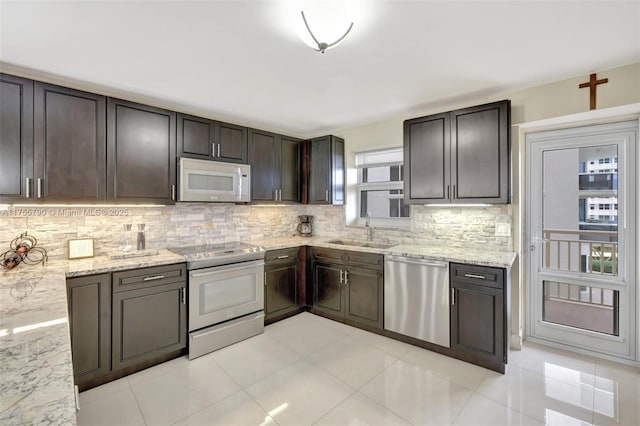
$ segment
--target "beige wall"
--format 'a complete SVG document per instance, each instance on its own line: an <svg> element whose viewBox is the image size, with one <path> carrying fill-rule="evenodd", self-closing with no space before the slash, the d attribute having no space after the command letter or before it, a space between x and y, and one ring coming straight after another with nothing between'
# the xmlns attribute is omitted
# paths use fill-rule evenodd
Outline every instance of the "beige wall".
<svg viewBox="0 0 640 426"><path fill-rule="evenodd" d="M585 70L584 74L573 78L515 91L508 91L489 98L469 97L464 103L444 105L440 108L411 113L406 116L339 131L335 134L345 138L345 144L347 168L347 204L354 207L356 200L354 186L357 180L354 161L354 153L361 150L398 146L402 145L403 139L402 128L403 120L440 112L510 98L512 110L512 124L517 124L589 111L589 89L579 89L578 85L589 80L589 73L596 72L598 79L609 78L608 84L599 85L597 89L597 108L600 109L629 104L640 103L640 62L629 65L605 70ZM524 315L523 274L520 267L520 262L523 230L521 225L522 213L521 193L523 189L519 166L524 159L524 143L520 139L519 129L515 125L512 131L512 168L513 172L512 199L513 250L518 252L518 259L512 271L512 332L522 337ZM355 209L347 207L345 215L348 223L355 219Z"/></svg>

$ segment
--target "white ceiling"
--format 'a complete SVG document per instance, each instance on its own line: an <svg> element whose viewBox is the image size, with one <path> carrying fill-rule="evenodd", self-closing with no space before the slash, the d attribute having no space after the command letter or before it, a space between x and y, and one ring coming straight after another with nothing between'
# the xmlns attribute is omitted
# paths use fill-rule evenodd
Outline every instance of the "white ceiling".
<svg viewBox="0 0 640 426"><path fill-rule="evenodd" d="M640 1L551 1L358 1L350 10L342 0L332 14L343 30L353 18L354 28L342 44L322 55L302 43L295 30L303 24L299 12L303 8L313 29L322 15L317 1L53 1L1 1L0 6L0 59L5 69L22 69L43 75L60 76L85 84L157 100L176 109L307 138L391 117L413 117L416 113L467 98L489 97L500 93L582 75L630 63L640 61Z"/></svg>

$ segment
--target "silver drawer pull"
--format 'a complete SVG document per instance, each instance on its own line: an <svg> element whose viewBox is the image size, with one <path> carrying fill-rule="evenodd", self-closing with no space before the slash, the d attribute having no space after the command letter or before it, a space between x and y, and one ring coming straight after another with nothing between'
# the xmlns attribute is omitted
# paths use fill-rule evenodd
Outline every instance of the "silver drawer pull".
<svg viewBox="0 0 640 426"><path fill-rule="evenodd" d="M143 278L143 281L150 281L157 280L165 278L165 276L163 275L156 275L154 276L148 276Z"/></svg>
<svg viewBox="0 0 640 426"><path fill-rule="evenodd" d="M486 276L477 274L471 274L465 273L464 276L468 278L480 279L485 280L486 278Z"/></svg>
<svg viewBox="0 0 640 426"><path fill-rule="evenodd" d="M278 258L276 259L284 259L289 258L289 255L281 255L276 257Z"/></svg>
<svg viewBox="0 0 640 426"><path fill-rule="evenodd" d="M451 305L454 306L455 306L455 288L451 288Z"/></svg>

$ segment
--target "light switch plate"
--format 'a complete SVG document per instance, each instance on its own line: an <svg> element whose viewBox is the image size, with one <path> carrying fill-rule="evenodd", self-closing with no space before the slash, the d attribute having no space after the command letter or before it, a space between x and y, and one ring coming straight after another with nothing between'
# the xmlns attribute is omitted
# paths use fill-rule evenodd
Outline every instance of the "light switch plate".
<svg viewBox="0 0 640 426"><path fill-rule="evenodd" d="M502 236L507 237L511 235L510 228L510 224L508 223L496 223L495 226L495 236Z"/></svg>

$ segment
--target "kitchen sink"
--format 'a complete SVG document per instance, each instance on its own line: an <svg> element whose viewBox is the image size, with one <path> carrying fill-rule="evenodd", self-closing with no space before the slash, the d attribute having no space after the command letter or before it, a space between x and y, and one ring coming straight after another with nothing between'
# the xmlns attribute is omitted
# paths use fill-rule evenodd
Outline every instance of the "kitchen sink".
<svg viewBox="0 0 640 426"><path fill-rule="evenodd" d="M331 240L327 243L349 246L364 247L369 248L386 249L394 246L396 244L388 244L368 242L351 240L345 240L338 239L334 240Z"/></svg>

